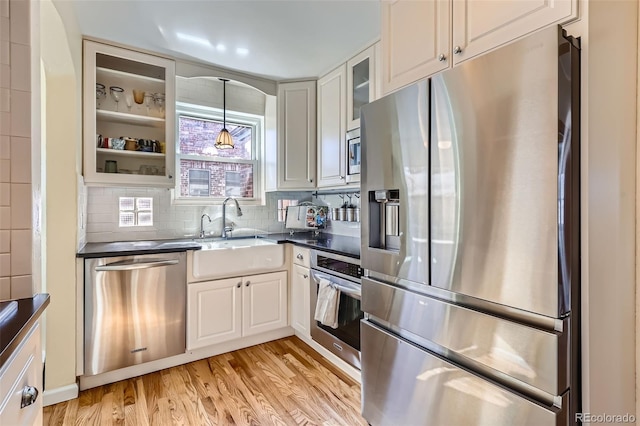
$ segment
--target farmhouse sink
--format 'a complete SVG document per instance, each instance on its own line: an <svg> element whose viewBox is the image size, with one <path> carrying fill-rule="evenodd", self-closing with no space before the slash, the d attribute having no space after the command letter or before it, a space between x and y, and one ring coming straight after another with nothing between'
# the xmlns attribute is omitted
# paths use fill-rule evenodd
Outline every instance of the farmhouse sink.
<svg viewBox="0 0 640 426"><path fill-rule="evenodd" d="M194 278L201 279L207 279L239 276L279 269L284 265L284 245L273 242L254 238L241 238L239 239L217 240L200 243L202 249L193 252L193 258L191 268L191 272Z"/></svg>
<svg viewBox="0 0 640 426"><path fill-rule="evenodd" d="M267 246L273 246L278 244L270 241L266 241L261 239L251 238L239 238L237 239L223 239L211 241L204 242L200 243L201 249L204 250L235 249L250 247Z"/></svg>

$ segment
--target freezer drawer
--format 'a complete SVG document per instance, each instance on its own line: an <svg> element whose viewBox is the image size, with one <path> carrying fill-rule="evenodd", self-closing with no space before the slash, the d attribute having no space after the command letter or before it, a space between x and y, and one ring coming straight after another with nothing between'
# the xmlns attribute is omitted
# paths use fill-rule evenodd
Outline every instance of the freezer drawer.
<svg viewBox="0 0 640 426"><path fill-rule="evenodd" d="M450 351L456 361L501 380L514 382L511 386L520 386L523 391L540 400L553 403L555 396L563 394L569 386L568 332L547 331L415 293L365 277L362 279L363 311L392 326L407 331L440 347L440 351ZM567 317L564 329L569 330Z"/></svg>
<svg viewBox="0 0 640 426"><path fill-rule="evenodd" d="M129 366L185 353L186 344L186 254L182 252L151 255L89 259L85 260L85 355L84 374L90 376Z"/></svg>
<svg viewBox="0 0 640 426"><path fill-rule="evenodd" d="M562 408L544 406L523 397L455 365L424 349L409 343L367 321L362 321L362 414L369 423L376 426L393 425L483 425L491 426L506 425L568 425L567 413L568 391L562 398Z"/></svg>

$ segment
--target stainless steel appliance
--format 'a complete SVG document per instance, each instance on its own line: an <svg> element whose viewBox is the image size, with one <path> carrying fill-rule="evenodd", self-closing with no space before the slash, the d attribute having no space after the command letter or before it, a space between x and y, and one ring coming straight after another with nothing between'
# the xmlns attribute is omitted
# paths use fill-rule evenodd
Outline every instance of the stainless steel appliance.
<svg viewBox="0 0 640 426"><path fill-rule="evenodd" d="M347 154L348 158L346 180L347 183L356 182L360 182L361 164L362 155L361 152L361 144L360 129L356 128L347 132L346 136L348 153Z"/></svg>
<svg viewBox="0 0 640 426"><path fill-rule="evenodd" d="M358 259L331 253L311 250L311 268L310 293L310 330L312 339L354 367L360 369L360 349L361 345L360 332L360 322L364 317L361 307L361 282L362 270ZM340 293L338 313L338 327L334 329L324 325L314 319L318 291L320 282L323 278L329 281Z"/></svg>
<svg viewBox="0 0 640 426"><path fill-rule="evenodd" d="M362 322L362 412L371 425L420 424L555 425L576 423L574 414L580 411L579 110L579 51L576 40L553 27L413 85L363 107L361 122L363 149L362 191L369 205L362 210L362 308L368 318Z"/></svg>
<svg viewBox="0 0 640 426"><path fill-rule="evenodd" d="M84 374L90 376L129 366L184 353L186 346L186 252L85 259L85 324L84 341L85 353Z"/></svg>

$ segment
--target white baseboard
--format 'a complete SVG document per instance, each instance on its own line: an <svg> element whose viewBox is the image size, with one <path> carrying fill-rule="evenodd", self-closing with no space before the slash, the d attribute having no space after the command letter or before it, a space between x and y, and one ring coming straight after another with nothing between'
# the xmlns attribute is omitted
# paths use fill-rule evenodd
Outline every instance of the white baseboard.
<svg viewBox="0 0 640 426"><path fill-rule="evenodd" d="M178 355L142 364L132 366L92 376L80 376L80 389L83 390L123 380L191 362L244 348L293 335L294 333L290 326L280 329L256 335L239 339L204 348L190 350L183 354Z"/></svg>
<svg viewBox="0 0 640 426"><path fill-rule="evenodd" d="M43 406L48 406L73 399L77 398L79 394L79 388L77 383L69 385L52 389L47 389L44 391L42 396L43 400Z"/></svg>

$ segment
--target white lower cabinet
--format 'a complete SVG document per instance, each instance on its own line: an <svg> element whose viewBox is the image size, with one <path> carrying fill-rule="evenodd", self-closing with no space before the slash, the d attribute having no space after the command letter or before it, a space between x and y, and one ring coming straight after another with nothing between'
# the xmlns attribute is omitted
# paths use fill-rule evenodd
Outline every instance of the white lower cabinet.
<svg viewBox="0 0 640 426"><path fill-rule="evenodd" d="M42 397L38 395L43 391L43 371L40 328L38 320L32 328L29 334L16 350L16 353L0 371L0 425L41 425L43 421L42 406Z"/></svg>
<svg viewBox="0 0 640 426"><path fill-rule="evenodd" d="M261 333L284 327L288 325L287 307L287 273L284 271L275 273L256 275L244 278L242 298L242 306L243 310L242 319L242 333L243 337Z"/></svg>
<svg viewBox="0 0 640 426"><path fill-rule="evenodd" d="M242 314L242 277L223 279L192 284L188 284L187 335L187 350L208 346L241 337L242 330L241 326Z"/></svg>
<svg viewBox="0 0 640 426"><path fill-rule="evenodd" d="M293 328L303 334L305 337L310 338L310 271L308 268L294 264L291 282L291 324Z"/></svg>
<svg viewBox="0 0 640 426"><path fill-rule="evenodd" d="M280 272L193 283L188 285L187 330L187 350L192 350L288 326L287 313L287 272Z"/></svg>

